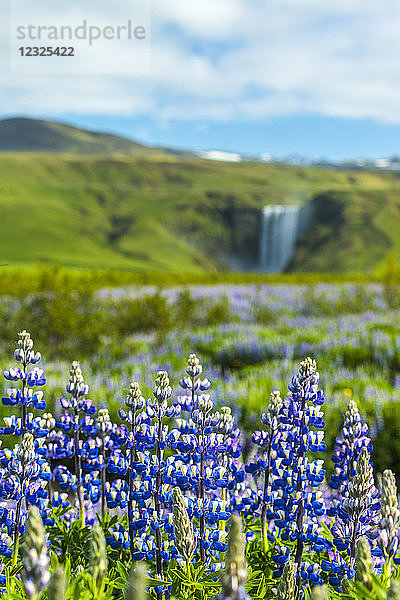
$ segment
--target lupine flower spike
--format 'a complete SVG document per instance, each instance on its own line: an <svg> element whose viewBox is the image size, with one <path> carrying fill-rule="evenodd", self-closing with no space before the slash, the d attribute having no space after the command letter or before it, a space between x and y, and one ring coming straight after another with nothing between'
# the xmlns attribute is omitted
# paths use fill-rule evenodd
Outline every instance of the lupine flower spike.
<svg viewBox="0 0 400 600"><path fill-rule="evenodd" d="M23 577L22 577L27 595L33 600L37 598L47 585L50 579L50 570L49 572L50 563L47 551L47 546L43 524L39 510L36 506L30 506L27 521L27 529L24 541L21 548L23 560Z"/></svg>
<svg viewBox="0 0 400 600"><path fill-rule="evenodd" d="M241 464L238 462L242 448L240 439L241 433L235 422L235 418L230 407L226 406L222 406L219 411L219 420L215 426L215 431L218 435L220 453L216 456L216 465L223 467L220 474L228 478L227 486L222 487L222 501L230 503L231 495L235 492L235 488L244 480L245 474ZM222 529L225 529L225 521L223 521Z"/></svg>
<svg viewBox="0 0 400 600"><path fill-rule="evenodd" d="M85 384L79 362L74 361L71 366L70 371L69 381L66 387L66 392L71 396L68 399L63 396L60 400L61 406L65 409L72 409L72 415L67 411L56 424L61 427L66 431L72 430L74 440L73 453L75 465L76 489L76 493L79 506L79 515L83 526L85 526L85 514L82 466L83 442L81 439L81 431L93 433L96 431L94 427L91 417L96 411L91 401L85 397L89 391L89 386ZM87 416L81 420L82 413Z"/></svg>
<svg viewBox="0 0 400 600"><path fill-rule="evenodd" d="M96 422L97 434L100 440L100 446L99 455L97 463L101 470L101 511L102 517L104 520L106 504L106 446L107 442L106 441L112 430L112 424L108 409L106 407L98 410Z"/></svg>
<svg viewBox="0 0 400 600"><path fill-rule="evenodd" d="M11 388L7 390L7 397L2 398L3 405L22 407L21 420L20 424L14 419L13 433L17 433L23 436L27 431L27 408L32 406L42 410L46 408L42 391L33 391L33 386L43 386L46 382L42 369L35 367L28 372L28 366L38 364L41 359L41 354L33 350L33 341L28 332L24 330L18 334L18 339L17 348L14 353L15 360L21 364L21 367L13 367L8 370L4 371L4 376L7 381L22 381L22 389Z"/></svg>
<svg viewBox="0 0 400 600"><path fill-rule="evenodd" d="M155 401L154 405L155 417L155 448L156 452L153 491L154 520L153 525L155 529L157 574L160 579L163 575L162 561L163 559L163 551L161 525L163 521L162 508L163 484L164 455L164 451L166 444L166 432L164 428L164 417L174 415L174 410L169 410L168 402L172 395L172 389L170 385L168 374L166 371L158 371L153 390ZM163 593L160 589L157 593L159 599L162 597Z"/></svg>
<svg viewBox="0 0 400 600"><path fill-rule="evenodd" d="M6 467L10 478L9 483L12 487L9 495L17 500L15 515L12 564L15 565L17 561L19 542L21 513L24 501L26 502L27 496L35 492L40 486L38 479L40 472L40 466L36 460L35 445L34 439L32 433L26 433L23 437L21 444L17 445L13 453L10 453L10 459Z"/></svg>
<svg viewBox="0 0 400 600"><path fill-rule="evenodd" d="M182 493L179 488L174 488L173 493L173 519L174 531L175 545L179 553L188 566L193 556L196 548L192 523L189 517Z"/></svg>
<svg viewBox="0 0 400 600"><path fill-rule="evenodd" d="M349 482L342 501L339 506L338 519L333 526L334 544L339 551L346 551L350 559L350 571L354 569L357 545L360 538L364 535L371 540L377 537L377 524L379 520L380 503L378 490L374 487L373 470L368 451L364 446L360 453L354 478ZM352 572L348 572L349 576L352 577Z"/></svg>
<svg viewBox="0 0 400 600"><path fill-rule="evenodd" d="M101 599L104 589L105 583L104 579L106 575L108 564L105 539L103 531L97 524L93 531L91 539L90 568L90 572L92 576L95 588L95 598Z"/></svg>
<svg viewBox="0 0 400 600"><path fill-rule="evenodd" d="M303 565L302 560L304 545L309 544L313 550L320 551L325 548L325 542L320 533L317 517L322 516L325 510L321 492L312 490L322 483L325 473L322 460L310 461L307 455L311 452L316 453L327 449L323 440L323 431L316 431L312 429L322 430L325 425L320 407L324 402L323 390L318 389L319 376L314 359L306 358L300 365L289 386L290 395L284 400L280 415L280 431L278 457L274 469L274 509L276 514L275 525L282 530L281 539L296 542L294 561L297 566L297 597L299 596L302 580L309 580L312 585L324 583L317 564ZM278 576L282 571L283 564L289 558L287 553L276 552L273 558L279 567Z"/></svg>
<svg viewBox="0 0 400 600"><path fill-rule="evenodd" d="M137 459L137 434L141 424L149 420L147 413L142 411L145 407L145 402L138 382L132 382L126 396L125 403L127 411L123 408L120 409L119 414L121 418L129 423L130 427L130 431L127 435L128 460L129 464L128 472L129 494L127 507L128 512L129 530L130 548L133 559L135 531L133 526L135 498L134 498L136 490L134 482L136 474L135 467Z"/></svg>
<svg viewBox="0 0 400 600"><path fill-rule="evenodd" d="M332 474L330 483L332 488L338 491L339 496L333 498L332 506L328 509L327 514L334 517L338 511L338 505L340 501L340 495L344 490L349 480L355 476L357 467L357 461L361 450L364 446L371 454L372 450L372 445L371 440L368 436L368 425L362 420L355 399L350 399L344 419L344 421L340 436L336 438L335 445L335 450L332 459L334 466L334 474Z"/></svg>
<svg viewBox="0 0 400 600"><path fill-rule="evenodd" d="M384 568L386 575L390 574L392 559L397 551L399 541L400 513L397 491L396 480L394 475L391 470L385 470L382 477L381 516L379 524L379 536L377 542L385 561Z"/></svg>
<svg viewBox="0 0 400 600"><path fill-rule="evenodd" d="M267 431L255 431L252 437L252 441L259 446L263 454L255 458L255 461L246 467L246 471L255 475L260 471L264 472L261 502L261 529L264 551L268 552L268 533L267 512L271 503L271 492L270 488L272 467L275 461L278 444L279 415L283 402L279 391L276 390L271 393L270 403L266 412L262 414L261 419L262 423L268 428Z"/></svg>
<svg viewBox="0 0 400 600"><path fill-rule="evenodd" d="M204 396L196 402L195 399L196 388L201 387L201 381L199 378L202 372L202 366L198 358L195 354L190 354L186 372L189 378L188 388L190 385L192 397L192 411L196 411L194 416L198 417L198 423L201 441L199 467L199 475L198 496L200 503L200 509L202 513L200 517L200 549L201 561L205 560L204 542L205 530L205 517L204 513L205 495L204 481L205 469L205 446L204 442L205 432L205 416L212 410L212 405L209 397Z"/></svg>

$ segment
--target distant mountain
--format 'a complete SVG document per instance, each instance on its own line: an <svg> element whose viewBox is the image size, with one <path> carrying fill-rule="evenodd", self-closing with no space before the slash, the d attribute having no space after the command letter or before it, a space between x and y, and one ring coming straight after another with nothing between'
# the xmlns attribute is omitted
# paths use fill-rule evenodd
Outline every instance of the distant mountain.
<svg viewBox="0 0 400 600"><path fill-rule="evenodd" d="M17 117L0 120L0 152L46 152L92 154L115 154L138 155L161 154L166 151L156 148L151 148L124 137L105 133L85 130L62 123L28 118Z"/></svg>

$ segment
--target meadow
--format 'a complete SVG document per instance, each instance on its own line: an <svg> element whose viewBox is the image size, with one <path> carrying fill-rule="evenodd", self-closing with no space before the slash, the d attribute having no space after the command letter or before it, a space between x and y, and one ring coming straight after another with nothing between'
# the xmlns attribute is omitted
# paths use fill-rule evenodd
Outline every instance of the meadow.
<svg viewBox="0 0 400 600"><path fill-rule="evenodd" d="M11 599L87 598L144 599L144 587L152 598L250 598L314 598L399 598L398 541L400 518L396 486L400 449L400 287L397 267L392 261L378 277L290 276L214 276L201 274L186 278L117 276L99 272L67 272L49 268L0 273L0 362L5 378L3 391L0 507L2 568L0 584Z"/></svg>

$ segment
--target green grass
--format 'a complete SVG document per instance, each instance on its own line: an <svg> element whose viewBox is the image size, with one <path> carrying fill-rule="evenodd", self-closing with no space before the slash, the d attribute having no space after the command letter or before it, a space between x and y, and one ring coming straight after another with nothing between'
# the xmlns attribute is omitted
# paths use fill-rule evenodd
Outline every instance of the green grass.
<svg viewBox="0 0 400 600"><path fill-rule="evenodd" d="M267 203L301 203L319 195L319 216L313 228L301 242L293 267L296 271L370 271L379 267L390 249L400 253L400 187L397 173L353 172L315 168L286 167L249 163L231 164L157 154L144 156L25 153L0 153L0 211L0 242L1 262L11 266L44 262L78 268L94 268L153 273L210 273L229 269L234 263L242 269L255 264L258 248L259 210ZM323 216L327 199L332 203L333 217L328 219ZM334 217L341 206L341 219Z"/></svg>

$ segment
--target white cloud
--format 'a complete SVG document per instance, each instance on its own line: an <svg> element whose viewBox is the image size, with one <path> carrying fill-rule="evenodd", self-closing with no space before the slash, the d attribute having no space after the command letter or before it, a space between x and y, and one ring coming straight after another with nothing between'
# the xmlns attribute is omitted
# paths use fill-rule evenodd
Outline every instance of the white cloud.
<svg viewBox="0 0 400 600"><path fill-rule="evenodd" d="M161 120L178 119L226 121L238 118L257 119L278 115L308 112L346 117L367 117L383 121L400 122L400 7L397 0L301 0L183 0L153 0L152 45L152 70L149 75L137 76L19 76L3 75L0 93L0 105L2 112L115 114L150 115ZM103 10L110 4L103 0L98 5Z"/></svg>

